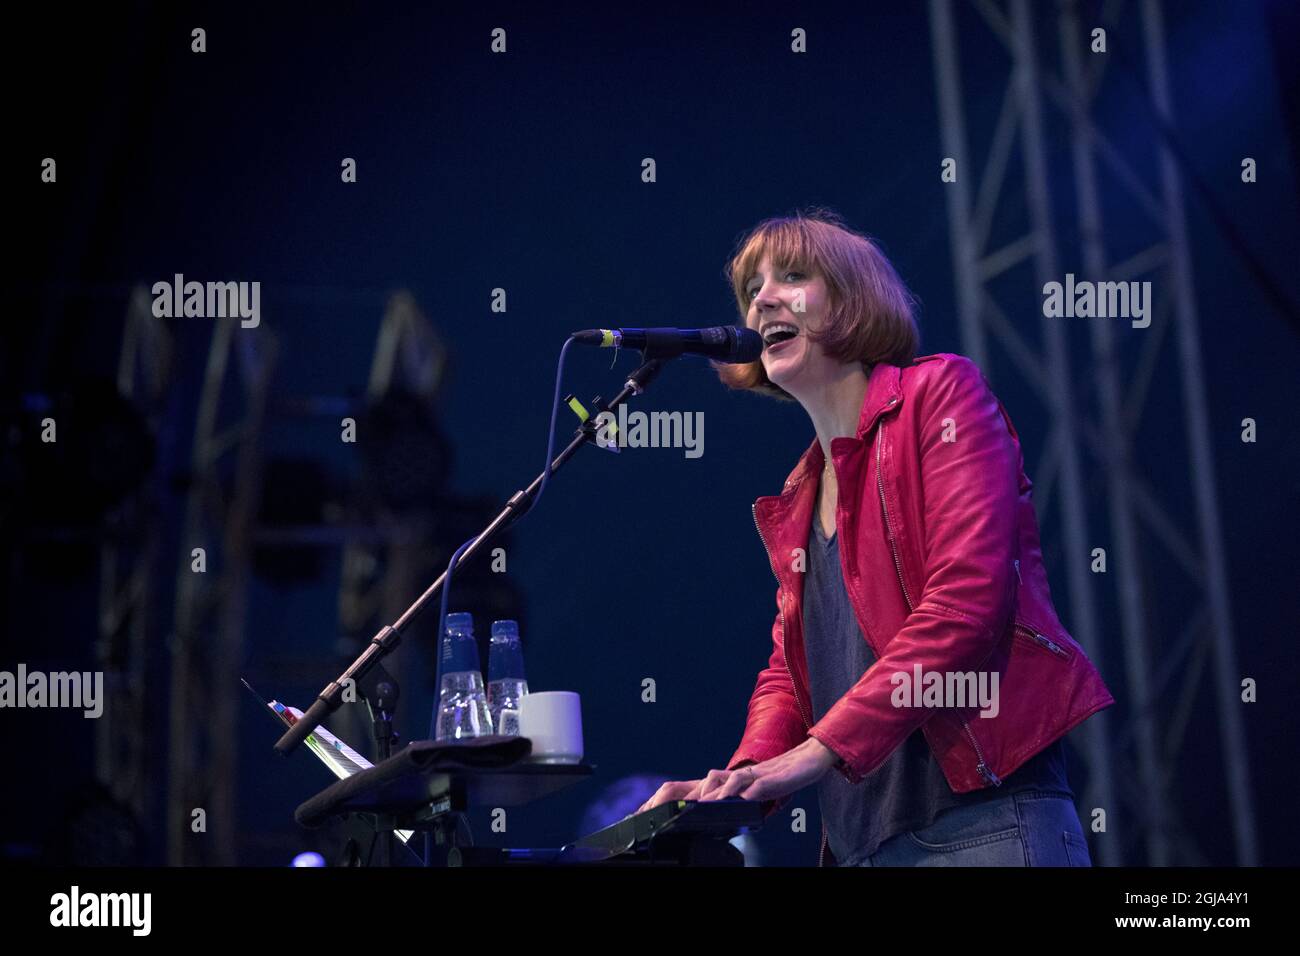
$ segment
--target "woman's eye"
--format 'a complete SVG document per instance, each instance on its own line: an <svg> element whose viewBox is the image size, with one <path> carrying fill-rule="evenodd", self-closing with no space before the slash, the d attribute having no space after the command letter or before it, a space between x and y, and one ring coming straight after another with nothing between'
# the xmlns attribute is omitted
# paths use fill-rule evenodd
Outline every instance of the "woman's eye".
<svg viewBox="0 0 1300 956"><path fill-rule="evenodd" d="M789 271L784 274L783 281L790 282L796 282L806 280L806 274L796 271ZM762 286L754 286L747 290L747 297L752 300Z"/></svg>

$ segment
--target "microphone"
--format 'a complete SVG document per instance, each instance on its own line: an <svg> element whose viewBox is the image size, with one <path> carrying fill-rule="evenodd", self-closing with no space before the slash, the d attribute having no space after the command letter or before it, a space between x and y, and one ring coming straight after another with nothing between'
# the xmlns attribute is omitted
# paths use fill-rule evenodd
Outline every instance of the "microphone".
<svg viewBox="0 0 1300 956"><path fill-rule="evenodd" d="M697 329L660 328L590 329L574 333L573 338L578 343L605 348L631 348L644 352L647 359L653 358L666 359L685 354L700 355L725 363L746 363L758 360L763 350L763 338L751 329L734 326L722 326Z"/></svg>

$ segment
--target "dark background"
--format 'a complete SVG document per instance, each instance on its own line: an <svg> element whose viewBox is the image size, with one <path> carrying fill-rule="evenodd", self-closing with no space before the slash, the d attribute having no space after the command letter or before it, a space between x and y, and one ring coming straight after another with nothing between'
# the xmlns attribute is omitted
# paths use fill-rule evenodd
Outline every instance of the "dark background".
<svg viewBox="0 0 1300 956"><path fill-rule="evenodd" d="M721 271L739 236L763 217L824 203L879 240L921 302L922 352L959 351L929 21L924 3L788 9L751 4L681 9L341 5L51 7L14 26L10 41L22 63L10 85L15 310L4 320L3 391L10 408L114 375L129 289L173 277L262 282L262 325L280 341L273 397L360 395L388 294L407 288L449 347L448 378L435 412L453 450L447 494L501 503L541 468L557 352L568 331L595 326L714 325L735 321L734 303ZM591 828L584 813L605 787L632 773L683 780L723 765L738 741L755 675L769 655L774 583L748 507L757 496L774 493L813 434L799 406L725 391L699 360L681 360L634 407L705 412L704 457L664 448L617 456L585 450L549 487L541 507L510 535L508 577L517 598L531 689L580 691L593 781L511 816L508 840L474 819L481 843L556 846ZM1166 41L1200 320L1203 365L1241 673L1259 680L1259 702L1245 709L1262 862L1296 863L1296 572L1297 166L1294 14L1283 4L1165 4ZM60 525L84 494L81 473L63 473L41 490L7 486L3 668L92 669L97 590L94 547L34 533ZM338 549L322 549L315 578L278 586L264 574L254 581L241 671L266 695L303 705L338 671ZM90 722L68 713L5 712L5 857L57 859L68 806L91 780ZM275 728L242 702L239 861L280 865L318 838L295 827L291 809L331 779L305 752L284 763L270 753ZM185 475L211 320L177 319L179 374L153 465L165 479L157 632L170 629ZM1171 790L1182 830L1209 863L1234 862L1212 686L1203 677ZM1139 430L1143 472L1195 541L1180 385L1171 335ZM1154 182L1157 146L1140 70L1115 62L1096 112L1126 156ZM358 448L338 441L337 417L271 421L264 452L312 461L329 486L357 488ZM966 107L973 127L988 130L1000 107L1006 56L961 6ZM1044 107L1061 269L1081 274L1067 142L1059 112ZM985 372L1018 426L1031 479L1047 433L1044 409L998 350ZM1145 534L1153 635L1177 632L1198 590ZM431 621L422 618L394 662L409 703L407 737L422 737L431 697ZM1131 711L1125 696L1113 581L1098 578L1103 674L1120 702L1110 713L1117 734ZM806 835L774 824L757 837L765 862L813 863L819 838L814 791L795 797L811 816ZM564 391L612 395L635 356L571 352ZM1140 223L1122 191L1102 180L1111 259L1123 258ZM1018 332L1037 343L1042 296L1028 270L1008 292ZM161 814L168 663L161 637L151 667ZM1044 550L1058 608L1069 629L1058 520L1043 522ZM993 231L1010 239L1025 214L1016 155ZM1088 455L1091 537L1114 556L1099 470ZM1127 374L1146 333L1116 323ZM162 816L144 819L148 860L162 861ZM38 182L42 157L58 158L58 184ZM1086 320L1065 320L1079 352L1087 350ZM1098 407L1084 373L1076 381L1085 415ZM808 30L809 54L789 52L792 27ZM1057 37L1039 35L1042 58L1056 70ZM1240 182L1241 157L1258 159L1259 183ZM489 32L506 27L509 53L489 53ZM1138 52L1137 20L1111 42ZM340 183L342 157L358 160L358 183ZM190 53L191 27L207 29L207 53ZM1258 420L1258 443L1239 441L1242 418ZM494 287L508 290L507 313L489 311ZM659 181L642 183L640 161L654 157ZM640 701L645 677L657 681L657 703ZM1264 294L1259 274L1271 276L1282 296ZM488 611L468 606L482 635Z"/></svg>

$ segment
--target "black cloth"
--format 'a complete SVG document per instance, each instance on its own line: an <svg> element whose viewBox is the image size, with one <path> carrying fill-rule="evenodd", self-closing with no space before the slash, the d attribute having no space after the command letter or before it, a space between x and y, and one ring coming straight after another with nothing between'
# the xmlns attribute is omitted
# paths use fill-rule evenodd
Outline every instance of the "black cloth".
<svg viewBox="0 0 1300 956"><path fill-rule="evenodd" d="M1073 798L1066 776L1063 748L1060 739L1031 758L999 785L964 794L952 792L919 727L876 770L853 785L837 770L831 770L818 783L818 797L830 850L839 865L854 865L875 852L880 843L897 834L925 827L948 808L1004 797L1009 793L1032 789L1059 791ZM809 541L803 619L814 723L819 720L859 680L875 659L851 608L842 574L837 533L826 539L818 516L814 513Z"/></svg>

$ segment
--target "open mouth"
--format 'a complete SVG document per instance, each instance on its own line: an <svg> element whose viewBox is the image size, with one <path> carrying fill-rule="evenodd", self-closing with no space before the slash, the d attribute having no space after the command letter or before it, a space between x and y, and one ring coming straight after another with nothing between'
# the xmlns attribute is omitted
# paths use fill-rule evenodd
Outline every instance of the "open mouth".
<svg viewBox="0 0 1300 956"><path fill-rule="evenodd" d="M766 328L763 334L765 348L770 349L780 345L796 337L800 333L796 326L785 323L774 323Z"/></svg>

